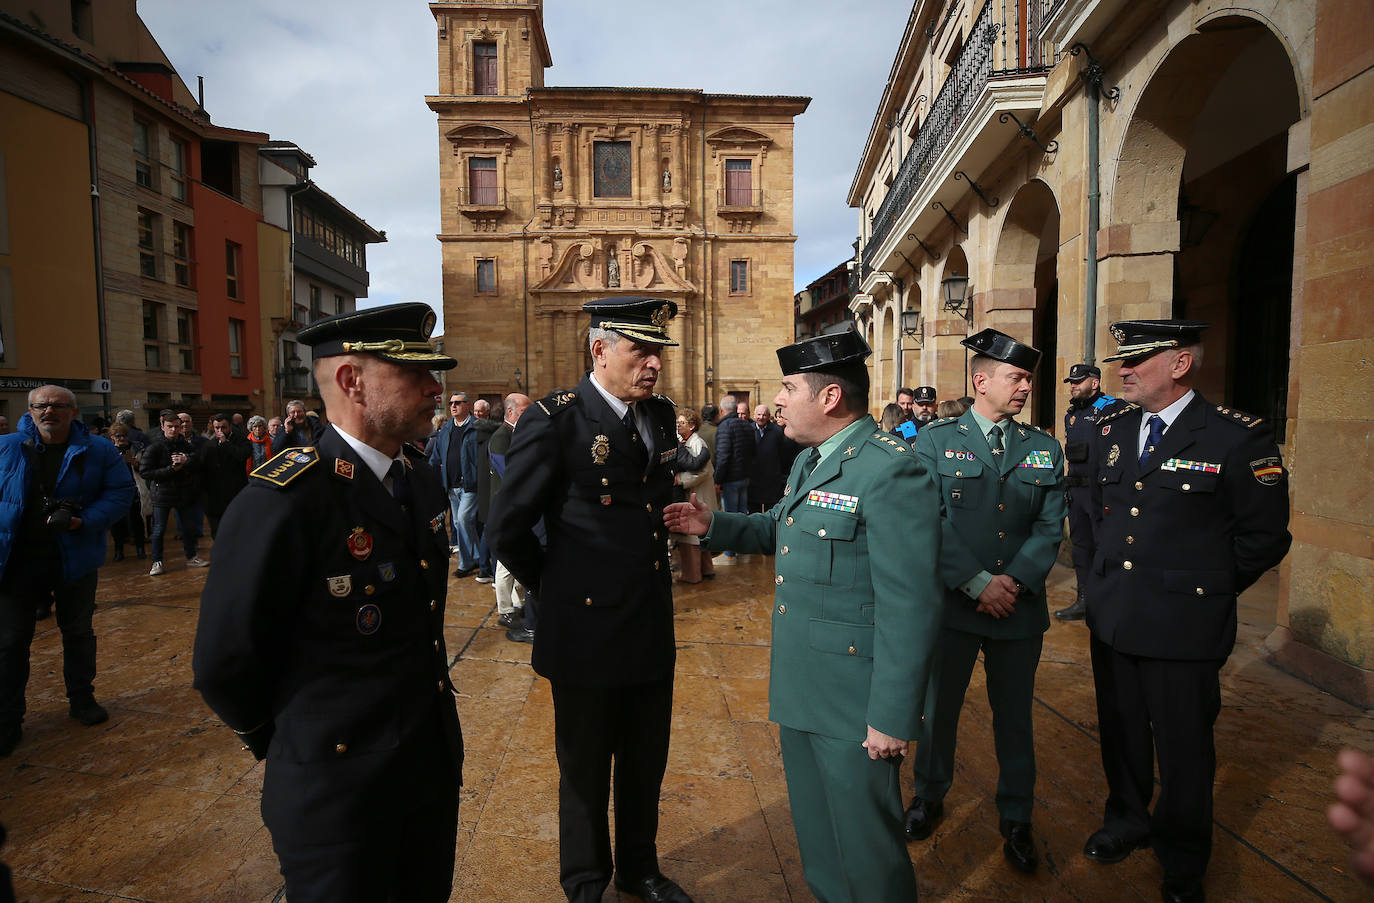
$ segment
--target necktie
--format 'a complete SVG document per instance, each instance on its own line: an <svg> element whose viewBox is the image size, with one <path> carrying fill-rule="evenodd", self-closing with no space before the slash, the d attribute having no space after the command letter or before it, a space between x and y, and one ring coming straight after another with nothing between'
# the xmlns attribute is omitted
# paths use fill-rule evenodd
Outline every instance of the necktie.
<svg viewBox="0 0 1374 903"><path fill-rule="evenodd" d="M819 449L812 447L803 463L801 481L804 482L809 477L816 467L820 459Z"/></svg>
<svg viewBox="0 0 1374 903"><path fill-rule="evenodd" d="M397 459L392 462L388 474L392 482L391 493L402 508L408 510L412 500L408 478L407 469L401 460Z"/></svg>
<svg viewBox="0 0 1374 903"><path fill-rule="evenodd" d="M642 452L646 451L647 447L640 436L638 428L635 419L633 406L631 404L627 409L625 414L622 419L622 422L629 433L634 444L637 450Z"/></svg>
<svg viewBox="0 0 1374 903"><path fill-rule="evenodd" d="M1004 447L1002 435L1002 428L999 424L995 424L989 433L988 442L991 450L994 455L1001 455L1004 451Z"/></svg>
<svg viewBox="0 0 1374 903"><path fill-rule="evenodd" d="M1147 422L1149 429L1145 444L1138 461L1138 466L1143 467L1160 442L1165 431L1165 423L1162 418L1157 415L1150 415Z"/></svg>

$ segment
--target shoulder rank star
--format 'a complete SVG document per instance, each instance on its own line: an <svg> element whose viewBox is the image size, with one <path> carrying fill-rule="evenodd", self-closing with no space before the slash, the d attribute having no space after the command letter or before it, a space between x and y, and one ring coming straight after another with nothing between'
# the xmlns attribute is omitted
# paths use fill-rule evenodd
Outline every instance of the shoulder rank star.
<svg viewBox="0 0 1374 903"><path fill-rule="evenodd" d="M851 456L856 451L856 447L852 446L848 446L844 453L847 456Z"/></svg>

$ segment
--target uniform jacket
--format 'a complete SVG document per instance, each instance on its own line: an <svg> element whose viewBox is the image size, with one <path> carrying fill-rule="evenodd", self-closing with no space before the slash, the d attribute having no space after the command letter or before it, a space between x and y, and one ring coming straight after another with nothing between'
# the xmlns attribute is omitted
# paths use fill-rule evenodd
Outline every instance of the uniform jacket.
<svg viewBox="0 0 1374 903"><path fill-rule="evenodd" d="M1089 486L1093 476L1088 471L1089 446L1097 423L1103 417L1125 406L1126 402L1099 391L1094 397L1085 404L1071 403L1064 415L1064 443L1066 467L1066 485L1071 488Z"/></svg>
<svg viewBox="0 0 1374 903"><path fill-rule="evenodd" d="M652 429L652 454L648 457L634 445L628 431L586 375L574 391L549 395L526 409L515 427L501 490L495 498L487 535L496 556L524 587L539 587L539 619L531 661L536 672L552 681L588 687L623 686L671 678L675 661L671 583L663 509L672 499L672 478L668 465L676 454L675 407L660 395L640 402ZM547 550L543 549L531 530L542 516L547 532Z"/></svg>
<svg viewBox="0 0 1374 903"><path fill-rule="evenodd" d="M824 459L804 481L801 473L810 451L802 451L789 474L782 499L767 512L746 515L715 512L708 545L742 552L775 554L776 582L772 620L770 718L785 727L858 742L866 738L867 725L901 740L918 735L933 647L939 632L941 591L935 573L941 550L934 483L924 467L905 445L879 431L869 416L853 440Z"/></svg>
<svg viewBox="0 0 1374 903"><path fill-rule="evenodd" d="M1093 438L1092 457L1096 475L1092 492L1096 542L1088 598L1087 623L1096 638L1127 654L1170 659L1225 659L1233 649L1236 633L1236 596L1282 560L1290 545L1287 479L1271 429L1257 417L1208 403L1198 394L1174 421L1142 470L1137 463L1142 410L1134 404L1102 420Z"/></svg>
<svg viewBox="0 0 1374 903"><path fill-rule="evenodd" d="M754 426L752 422L732 415L721 421L716 434L713 462L717 483L721 484L749 479L754 459L756 447Z"/></svg>
<svg viewBox="0 0 1374 903"><path fill-rule="evenodd" d="M463 750L443 636L448 553L445 523L447 500L434 474L421 463L409 470L414 502L407 513L331 426L316 447L288 448L258 469L229 507L221 523L211 570L203 592L193 660L194 684L212 710L268 762L263 805L264 817L294 820L311 839L324 841L372 814L423 779L403 757L408 741L431 736L447 747L452 768L461 769Z"/></svg>
<svg viewBox="0 0 1374 903"><path fill-rule="evenodd" d="M1057 441L1047 433L1017 421L1005 434L1003 455L993 455L971 410L959 417L936 420L921 429L912 447L937 480L942 537L940 572L945 588L944 626L995 639L1018 639L1045 632L1049 624L1044 584L1062 540L1065 509L1063 486L1063 454ZM977 602L958 588L981 572L1010 575L1025 588L1011 615L1001 619L976 611Z"/></svg>
<svg viewBox="0 0 1374 903"><path fill-rule="evenodd" d="M55 499L72 499L80 505L81 527L58 536L64 581L74 580L99 568L105 561L106 533L111 523L128 515L135 491L129 469L118 450L108 440L90 435L82 421L73 420L67 446L58 474ZM30 414L26 412L20 419L14 432L0 436L0 577L4 573L23 515L33 477L32 457L42 441Z"/></svg>

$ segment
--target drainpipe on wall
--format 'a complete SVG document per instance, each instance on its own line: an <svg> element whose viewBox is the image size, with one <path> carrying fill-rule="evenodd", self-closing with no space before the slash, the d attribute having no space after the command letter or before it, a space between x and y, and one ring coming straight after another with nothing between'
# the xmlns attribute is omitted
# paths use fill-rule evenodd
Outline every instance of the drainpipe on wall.
<svg viewBox="0 0 1374 903"><path fill-rule="evenodd" d="M1105 96L1112 100L1120 98L1120 89L1114 86L1103 91L1104 69L1082 42L1073 45L1068 52L1076 56L1081 53L1087 57L1088 62L1082 75L1085 84L1088 106L1087 115L1088 167L1086 245L1084 300L1084 363L1095 364L1095 338L1097 314L1097 237L1100 221L1099 151L1100 99Z"/></svg>
<svg viewBox="0 0 1374 903"><path fill-rule="evenodd" d="M547 165L547 161L534 160L535 144L532 115L533 105L531 88L527 87L525 91L529 126L532 164L530 168L531 178L531 215L522 228L521 234L522 262L522 326L524 371L526 387L516 386L517 390L528 396L533 373L530 365L528 268L528 230L538 213L536 208L538 197L536 166ZM545 353L552 359L553 349L545 349ZM446 323L445 332L449 331Z"/></svg>
<svg viewBox="0 0 1374 903"><path fill-rule="evenodd" d="M712 395L717 391L715 386L705 386L705 367L713 367L714 348L713 333L711 326L709 291L712 282L709 271L708 247L709 243L707 223L706 154L707 111L708 97L704 91L701 98L702 102L699 179L701 184L701 207L700 212L702 236L702 270L699 277L701 286L703 335L703 347L706 352L703 356L703 372L702 377L706 392L705 403L713 402ZM683 159L687 158L684 152Z"/></svg>
<svg viewBox="0 0 1374 903"><path fill-rule="evenodd" d="M103 273L103 256L96 129L94 102L94 92L90 82L75 75L70 76L76 81L80 95L80 102L88 132L88 146L91 212L92 216L97 314L99 363L101 378L108 379L110 375ZM102 415L107 422L111 420L111 392L104 392L102 396Z"/></svg>

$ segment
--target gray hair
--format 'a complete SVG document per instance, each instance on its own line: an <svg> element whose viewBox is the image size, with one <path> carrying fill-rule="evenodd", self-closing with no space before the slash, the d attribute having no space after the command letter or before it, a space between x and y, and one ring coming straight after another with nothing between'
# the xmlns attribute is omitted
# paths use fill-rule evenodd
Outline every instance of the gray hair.
<svg viewBox="0 0 1374 903"><path fill-rule="evenodd" d="M76 407L76 399L73 392L65 387L53 384L47 384L30 390L28 394L28 403L32 404L36 393L45 389L58 391L64 395L72 406Z"/></svg>
<svg viewBox="0 0 1374 903"><path fill-rule="evenodd" d="M615 347L623 337L617 332L599 327L590 327L588 333L588 346L590 351L593 343L600 339L607 347Z"/></svg>
<svg viewBox="0 0 1374 903"><path fill-rule="evenodd" d="M292 407L299 406L304 410L306 408L302 400L297 399L293 399L287 401L284 407L284 411L289 411Z"/></svg>
<svg viewBox="0 0 1374 903"><path fill-rule="evenodd" d="M248 421L247 425L250 430L260 423L265 428L267 424L267 420L261 415L253 415Z"/></svg>
<svg viewBox="0 0 1374 903"><path fill-rule="evenodd" d="M116 421L132 426L135 422L135 415L133 411L128 409L124 409L119 411L116 415Z"/></svg>

